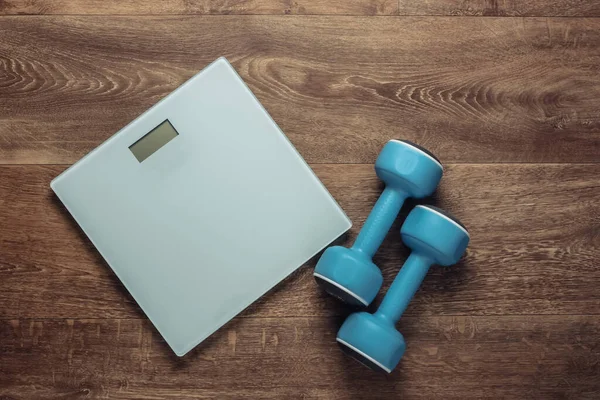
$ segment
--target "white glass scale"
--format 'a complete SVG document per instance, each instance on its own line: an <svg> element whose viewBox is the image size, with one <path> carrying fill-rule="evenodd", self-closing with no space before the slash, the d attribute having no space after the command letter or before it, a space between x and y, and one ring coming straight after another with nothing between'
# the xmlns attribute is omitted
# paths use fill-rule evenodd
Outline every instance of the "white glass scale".
<svg viewBox="0 0 600 400"><path fill-rule="evenodd" d="M350 228L351 223L342 210L227 61L221 57L53 180L51 187L177 355L182 356Z"/></svg>

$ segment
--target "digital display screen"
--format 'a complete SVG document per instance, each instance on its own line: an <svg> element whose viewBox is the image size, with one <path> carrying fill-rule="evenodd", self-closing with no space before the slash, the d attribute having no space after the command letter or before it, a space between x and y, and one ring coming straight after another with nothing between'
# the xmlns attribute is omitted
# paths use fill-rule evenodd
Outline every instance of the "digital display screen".
<svg viewBox="0 0 600 400"><path fill-rule="evenodd" d="M165 121L138 140L133 144L129 148L139 162L143 161L178 135L178 133L168 120Z"/></svg>

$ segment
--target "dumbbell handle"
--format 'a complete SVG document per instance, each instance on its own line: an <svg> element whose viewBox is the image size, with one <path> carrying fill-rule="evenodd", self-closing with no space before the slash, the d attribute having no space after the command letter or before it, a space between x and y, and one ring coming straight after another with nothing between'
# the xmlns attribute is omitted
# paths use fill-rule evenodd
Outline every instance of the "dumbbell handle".
<svg viewBox="0 0 600 400"><path fill-rule="evenodd" d="M402 267L385 296L375 315L379 316L390 321L394 324L397 323L413 297L419 288L433 262L428 257L412 252Z"/></svg>
<svg viewBox="0 0 600 400"><path fill-rule="evenodd" d="M377 251L391 227L408 195L404 192L386 187L374 206L365 223L360 231L352 248L363 252L371 258Z"/></svg>

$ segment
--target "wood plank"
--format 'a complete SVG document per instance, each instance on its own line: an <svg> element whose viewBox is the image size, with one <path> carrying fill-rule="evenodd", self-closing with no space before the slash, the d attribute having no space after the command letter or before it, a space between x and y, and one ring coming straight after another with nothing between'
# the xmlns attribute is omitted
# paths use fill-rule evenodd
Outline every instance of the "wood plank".
<svg viewBox="0 0 600 400"><path fill-rule="evenodd" d="M51 15L80 14L101 15L113 15L120 14L143 15L156 14L160 15L177 14L268 14L280 15L287 14L297 15L310 14L369 15L392 15L397 13L398 7L398 0L355 0L351 1L337 0L331 0L326 2L315 0L179 0L172 1L146 0L120 1L116 0L2 0L0 4L0 15Z"/></svg>
<svg viewBox="0 0 600 400"><path fill-rule="evenodd" d="M456 214L469 228L473 240L461 265L447 269L433 268L407 312L411 315L599 314L600 302L598 256L600 249L600 187L600 164L564 165L523 165L449 165L435 199L427 200ZM137 318L143 315L118 281L51 192L48 182L66 168L62 166L2 166L0 173L0 318ZM298 316L341 315L346 312L344 307L321 292L312 279L314 260L245 312L243 316ZM350 244L381 191L380 185L370 165L315 165L314 170L355 224L345 244ZM398 221L374 260L383 270L387 287L408 254L401 244Z"/></svg>
<svg viewBox="0 0 600 400"><path fill-rule="evenodd" d="M111 0L5 0L0 3L0 15L175 15L198 14L247 14L280 15L284 14L301 15L420 15L447 16L555 16L588 17L600 16L600 5L594 0L577 1L567 0L555 0L551 1L533 0L520 1L514 0L430 0L423 2L404 0L364 0L348 2L339 0L325 2L314 0L302 0L298 1L284 0L188 0L167 1L151 0L146 1L136 0L126 2Z"/></svg>
<svg viewBox="0 0 600 400"><path fill-rule="evenodd" d="M339 399L356 398L375 399L404 397L430 399L521 398L562 398L595 399L600 395L600 362L600 319L596 316L545 316L487 317L415 317L402 319L399 326L409 346L400 366L389 376L372 372L342 354L335 344L335 334L342 318L257 318L239 319L218 332L184 358L175 357L146 320L0 320L0 350L2 355L0 373L0 395L13 399L38 398L96 398L113 397L133 399L184 398L326 398Z"/></svg>
<svg viewBox="0 0 600 400"><path fill-rule="evenodd" d="M399 0L399 15L433 15L456 16L572 16L587 17L600 16L600 3L594 0L575 1L571 0L458 0L433 0L421 1Z"/></svg>
<svg viewBox="0 0 600 400"><path fill-rule="evenodd" d="M430 148L445 162L600 162L600 19L560 18L556 19L464 18L459 25L453 18L388 18L328 17L192 16L188 17L4 17L0 19L0 93L0 163L73 163L218 56L226 55L306 159L312 163L372 163L383 143L393 136L416 141Z"/></svg>

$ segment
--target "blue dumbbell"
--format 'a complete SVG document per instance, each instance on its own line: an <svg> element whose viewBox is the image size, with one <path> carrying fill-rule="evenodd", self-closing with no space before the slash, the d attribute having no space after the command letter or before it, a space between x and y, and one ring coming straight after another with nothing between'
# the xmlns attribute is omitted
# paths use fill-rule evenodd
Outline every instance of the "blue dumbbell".
<svg viewBox="0 0 600 400"><path fill-rule="evenodd" d="M435 207L429 206L417 206L410 212L401 229L403 242L413 250L390 287L377 311L373 314L362 312L351 314L346 320L338 332L337 341L345 352L372 369L390 372L395 368L404 353L406 345L402 334L394 327L422 282L432 264L448 266L456 263L464 253L470 240L467 230L459 221L449 214Z"/></svg>
<svg viewBox="0 0 600 400"><path fill-rule="evenodd" d="M391 140L383 148L375 163L376 174L387 185L367 219L351 249L335 246L328 248L317 263L314 273L316 281L325 291L347 303L358 306L368 306L378 293L383 280L381 272L372 261L372 257L380 246L398 214L404 202L408 197L421 198L431 195L436 188L442 176L443 168L439 160L427 150L409 141Z"/></svg>

